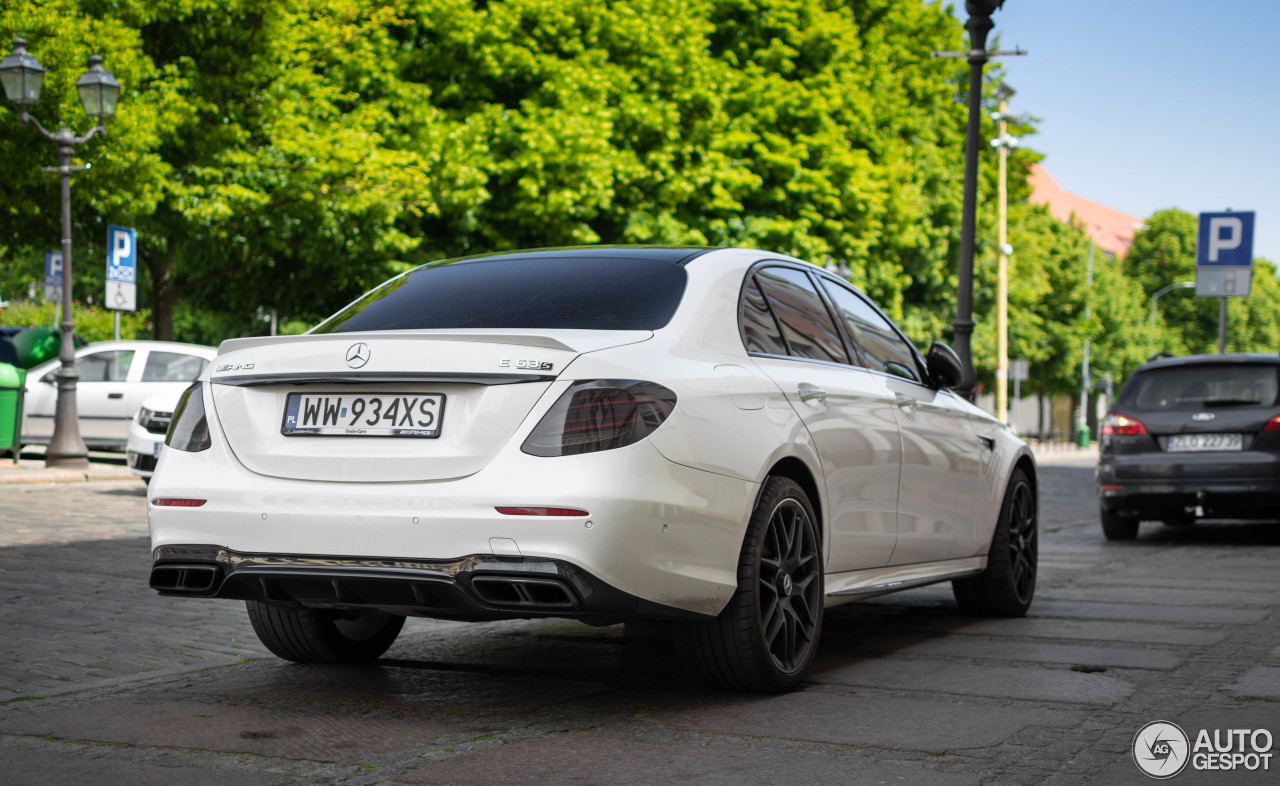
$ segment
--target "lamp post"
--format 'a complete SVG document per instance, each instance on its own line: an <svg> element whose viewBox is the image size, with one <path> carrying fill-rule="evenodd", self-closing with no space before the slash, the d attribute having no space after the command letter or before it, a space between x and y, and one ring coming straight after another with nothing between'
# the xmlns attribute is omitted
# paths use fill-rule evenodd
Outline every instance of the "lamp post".
<svg viewBox="0 0 1280 786"><path fill-rule="evenodd" d="M969 48L967 56L970 67L968 102L968 117L965 148L965 171L963 191L961 236L958 265L958 283L956 315L952 323L956 350L964 366L966 378L960 387L966 392L974 388L975 378L971 355L970 340L974 325L972 318L972 304L977 175L982 89L982 76L983 68L990 55L986 48L986 38L994 25L990 16L1003 5L1004 0L966 0L965 7L969 17L965 25L969 35Z"/></svg>
<svg viewBox="0 0 1280 786"><path fill-rule="evenodd" d="M1191 288L1197 286L1193 280L1189 282L1177 282L1167 285L1154 293L1151 298L1151 311L1150 322L1153 327L1156 325L1157 311L1157 302L1160 297L1176 289Z"/></svg>
<svg viewBox="0 0 1280 786"><path fill-rule="evenodd" d="M70 191L71 172L88 169L90 165L72 166L71 161L76 147L105 132L105 122L114 115L120 87L115 78L102 67L103 59L96 53L89 58L88 69L75 83L85 112L99 123L83 136L77 137L63 124L57 132L50 133L26 110L38 102L46 70L26 50L26 41L19 37L14 39L12 52L0 62L0 80L9 101L19 107L21 122L33 124L42 136L58 147L58 167L42 167L46 171L55 171L61 174L61 200L63 279L60 367L56 374L58 389L53 433L46 454L46 467L87 467L87 449L80 434L76 401L77 379L73 338L72 257Z"/></svg>
<svg viewBox="0 0 1280 786"><path fill-rule="evenodd" d="M998 151L998 256L996 301L997 307L996 342L997 346L996 375L995 413L1000 422L1007 423L1008 406L1007 395L1009 358L1008 353L1008 257L1012 250L1007 239L1007 161L1009 150L1018 145L1018 139L1007 133L1007 122L1009 118L1007 102L1016 92L1002 81L995 92L999 105L994 117L998 125L998 136L990 142Z"/></svg>

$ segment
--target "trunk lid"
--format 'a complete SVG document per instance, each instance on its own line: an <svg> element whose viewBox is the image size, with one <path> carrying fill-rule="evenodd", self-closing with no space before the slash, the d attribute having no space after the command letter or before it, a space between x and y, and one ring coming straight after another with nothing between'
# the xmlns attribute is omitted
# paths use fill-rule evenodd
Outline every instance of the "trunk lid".
<svg viewBox="0 0 1280 786"><path fill-rule="evenodd" d="M542 330L525 332L469 330L350 333L232 340L222 343L210 373L213 404L224 435L235 457L254 473L290 479L337 482L397 482L450 480L478 472L505 446L558 374L579 354L649 339L651 331ZM303 394L314 411L335 415L323 425L342 426L355 422L355 411L373 413L373 400L410 403L442 395L437 436L284 435L283 431L290 394Z"/></svg>

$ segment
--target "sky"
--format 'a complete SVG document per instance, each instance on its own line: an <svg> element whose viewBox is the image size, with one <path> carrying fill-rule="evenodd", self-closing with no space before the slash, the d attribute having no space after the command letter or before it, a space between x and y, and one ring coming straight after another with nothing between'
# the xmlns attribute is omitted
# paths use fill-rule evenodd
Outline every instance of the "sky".
<svg viewBox="0 0 1280 786"><path fill-rule="evenodd" d="M1158 210L1174 206L1190 213L1255 210L1254 255L1280 263L1280 3L1276 0L1010 0L992 16L995 26L988 48L1023 48L1028 56L1000 58L1007 83L1018 92L1009 103L1010 112L1039 117L1038 134L1026 138L1026 145L1046 155L1042 163L1065 190L1145 219ZM963 0L955 0L954 15L965 19Z"/></svg>

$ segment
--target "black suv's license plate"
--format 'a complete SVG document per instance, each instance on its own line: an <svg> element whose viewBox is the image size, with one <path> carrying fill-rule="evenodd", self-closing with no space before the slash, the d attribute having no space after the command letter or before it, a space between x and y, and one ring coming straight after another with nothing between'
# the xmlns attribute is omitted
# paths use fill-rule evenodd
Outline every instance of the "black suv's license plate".
<svg viewBox="0 0 1280 786"><path fill-rule="evenodd" d="M290 393L287 397L281 431L284 436L354 436L438 438L440 434L445 398L444 394L408 394Z"/></svg>
<svg viewBox="0 0 1280 786"><path fill-rule="evenodd" d="M1167 452L1214 452L1241 451L1243 446L1243 435L1238 433L1232 434L1183 434L1169 436Z"/></svg>

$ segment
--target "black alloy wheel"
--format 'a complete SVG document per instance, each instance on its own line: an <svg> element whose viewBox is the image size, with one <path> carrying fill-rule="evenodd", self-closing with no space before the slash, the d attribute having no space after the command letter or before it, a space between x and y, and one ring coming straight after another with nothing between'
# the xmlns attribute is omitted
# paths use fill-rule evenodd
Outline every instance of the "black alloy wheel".
<svg viewBox="0 0 1280 786"><path fill-rule="evenodd" d="M809 653L815 643L820 614L813 611L822 605L819 548L809 514L795 498L786 498L776 507L770 518L760 559L759 584L760 623L769 652L777 668L783 672L794 672L808 660Z"/></svg>
<svg viewBox="0 0 1280 786"><path fill-rule="evenodd" d="M961 609L967 613L985 616L1017 617L1025 615L1033 600L1038 566L1038 518L1035 492L1026 474L1020 468L1013 473L1003 501L989 551L987 568L979 575L953 581L953 592Z"/></svg>
<svg viewBox="0 0 1280 786"><path fill-rule="evenodd" d="M779 692L795 688L803 679L815 655L822 625L824 594L821 542L815 514L804 489L788 478L768 478L764 484L748 524L738 568L738 590L715 620L677 624L677 640L685 665L704 682L722 688L763 692Z"/></svg>

